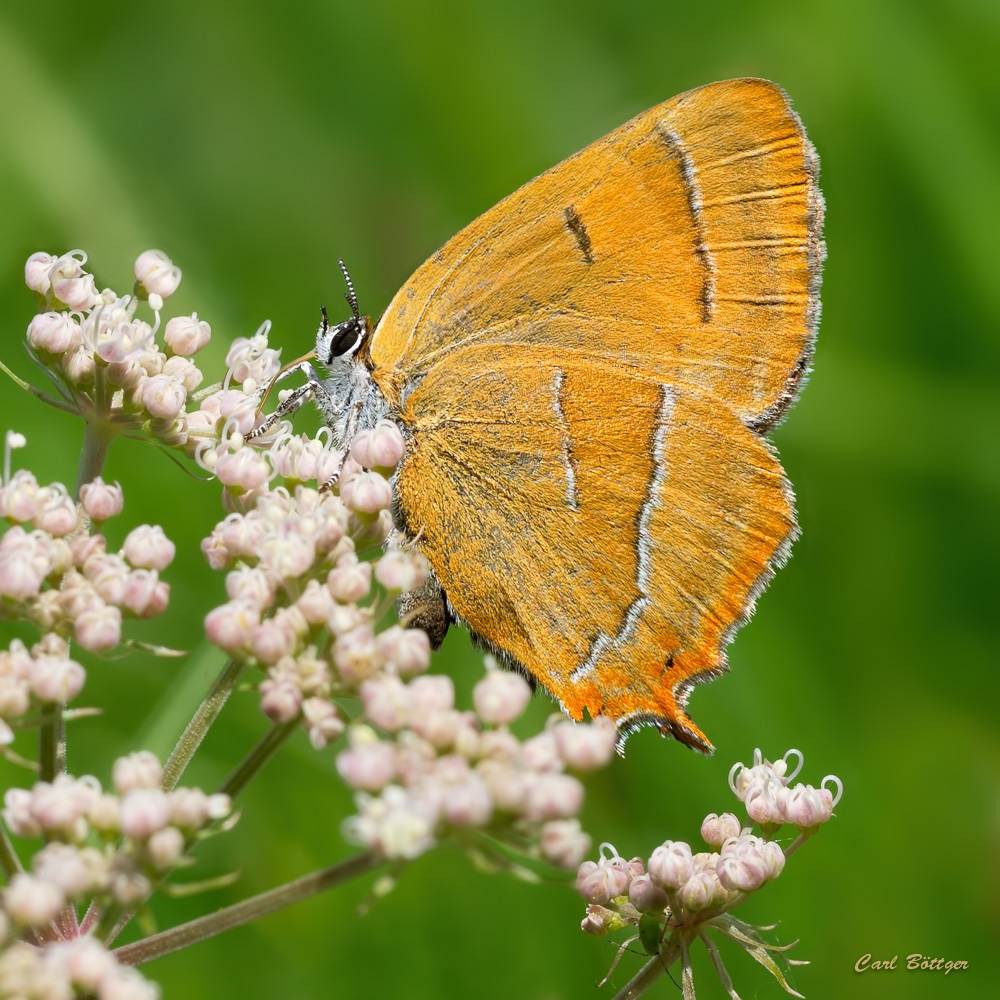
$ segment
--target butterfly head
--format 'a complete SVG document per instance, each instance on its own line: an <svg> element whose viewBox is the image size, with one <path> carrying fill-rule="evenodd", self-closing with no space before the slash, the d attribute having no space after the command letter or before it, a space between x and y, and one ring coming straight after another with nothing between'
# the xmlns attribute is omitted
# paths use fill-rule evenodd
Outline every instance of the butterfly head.
<svg viewBox="0 0 1000 1000"><path fill-rule="evenodd" d="M326 308L322 307L322 317L316 340L316 356L323 365L328 368L336 366L338 358L350 363L366 339L371 328L368 318L360 314L356 292L343 260L338 261L349 289L345 296L352 313L351 317L334 325L330 323Z"/></svg>

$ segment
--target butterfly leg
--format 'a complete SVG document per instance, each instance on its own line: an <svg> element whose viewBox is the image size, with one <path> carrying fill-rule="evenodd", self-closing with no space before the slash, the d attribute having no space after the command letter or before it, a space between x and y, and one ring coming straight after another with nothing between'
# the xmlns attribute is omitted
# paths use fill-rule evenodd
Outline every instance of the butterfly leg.
<svg viewBox="0 0 1000 1000"><path fill-rule="evenodd" d="M263 397L279 382L294 374L303 374L306 378L306 382L294 390L277 405L274 411L266 416L262 422L247 435L248 439L260 437L273 427L279 420L294 413L310 400L316 398L322 410L326 402L331 409L333 404L328 391L311 364L307 361L293 366L277 375L268 386Z"/></svg>

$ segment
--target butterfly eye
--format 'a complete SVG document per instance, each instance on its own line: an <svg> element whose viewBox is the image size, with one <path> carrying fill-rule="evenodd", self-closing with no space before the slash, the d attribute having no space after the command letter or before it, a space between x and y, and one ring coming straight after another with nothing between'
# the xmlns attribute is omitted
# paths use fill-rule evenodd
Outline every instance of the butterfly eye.
<svg viewBox="0 0 1000 1000"><path fill-rule="evenodd" d="M336 357L352 354L360 343L363 332L361 321L353 317L327 330L328 344L323 356L328 365Z"/></svg>

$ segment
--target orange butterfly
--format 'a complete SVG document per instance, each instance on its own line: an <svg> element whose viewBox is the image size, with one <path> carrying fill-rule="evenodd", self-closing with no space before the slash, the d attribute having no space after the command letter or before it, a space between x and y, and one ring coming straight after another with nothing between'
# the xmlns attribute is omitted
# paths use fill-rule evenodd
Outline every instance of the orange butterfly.
<svg viewBox="0 0 1000 1000"><path fill-rule="evenodd" d="M544 685L571 717L610 715L625 735L644 723L706 752L712 746L684 711L691 687L727 668L724 650L797 535L791 488L765 435L789 409L808 371L818 321L823 209L816 156L782 90L765 80L743 79L703 86L651 109L530 182L460 232L415 272L372 331L351 290L352 319L320 329L316 353L329 375L321 381L306 364L309 381L278 409L284 414L311 394L321 404L340 444L385 415L397 422L408 445L393 482L397 527L418 544L434 571L430 584L401 601L401 609L439 645L451 621L463 621L479 641Z"/></svg>

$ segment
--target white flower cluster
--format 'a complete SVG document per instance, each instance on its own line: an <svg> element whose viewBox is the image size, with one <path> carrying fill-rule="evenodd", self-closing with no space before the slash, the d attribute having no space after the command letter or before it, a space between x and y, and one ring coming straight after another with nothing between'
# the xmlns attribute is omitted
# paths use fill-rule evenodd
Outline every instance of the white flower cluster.
<svg viewBox="0 0 1000 1000"><path fill-rule="evenodd" d="M838 777L824 777L819 790L803 784L789 787L801 768L802 754L794 749L774 764L764 759L757 749L752 767L737 763L730 772L730 789L757 815L764 837L754 835L733 813L709 814L701 825L702 838L717 851L694 852L685 841L666 841L654 850L645 864L640 857L625 861L610 844L602 844L599 861L585 861L578 869L576 889L589 903L582 930L600 936L623 927L634 926L658 960L682 958L684 983L690 984L689 944L699 937L711 951L724 985L735 995L718 955L703 931L710 927L733 939L788 987L769 953L778 949L765 943L753 928L731 917L728 912L783 871L787 857L832 816L843 789ZM799 837L784 850L773 838L786 822L798 827ZM789 757L798 757L797 767L789 774ZM836 795L826 786L828 782L836 789Z"/></svg>
<svg viewBox="0 0 1000 1000"><path fill-rule="evenodd" d="M190 843L200 831L231 813L228 795L208 795L196 788L177 788L167 793L160 788L162 770L158 759L146 750L116 760L113 773L115 793L104 792L97 777L60 774L51 782L39 781L31 789L9 788L4 795L3 822L12 833L22 837L44 837L48 843L32 858L33 874L19 875L21 889L16 896L6 894L3 905L9 919L19 926L43 926L56 917L66 903L92 898L130 906L143 902L163 875L181 862ZM16 901L31 902L25 910L16 909Z"/></svg>
<svg viewBox="0 0 1000 1000"><path fill-rule="evenodd" d="M14 873L0 896L0 997L50 998L97 996L101 1000L148 1000L157 996L159 990L136 972L121 965L91 933L107 908L133 908L145 902L158 883L185 858L188 846L212 824L230 815L231 804L227 795L207 795L197 788L160 789L162 769L154 754L143 751L116 760L113 771L114 793L104 792L96 777L61 774L51 782L39 781L30 789L10 788L4 795L3 821L10 831L21 837L45 837L46 843L32 858L31 871ZM91 902L82 925L78 919L77 903Z"/></svg>
<svg viewBox="0 0 1000 1000"><path fill-rule="evenodd" d="M134 969L119 964L111 953L93 937L84 936L65 941L46 942L39 947L18 941L0 951L0 997L22 1000L68 1000L72 998L95 998L99 1000L159 1000L160 989Z"/></svg>
<svg viewBox="0 0 1000 1000"><path fill-rule="evenodd" d="M526 840L548 862L572 869L591 843L576 818L583 803L583 785L567 768L582 772L606 765L614 754L618 730L609 720L599 719L590 724L575 724L557 715L543 732L521 742L507 727L525 711L532 693L529 685L520 675L491 668L474 689L475 712L456 709L453 683L447 676L420 676L407 681L390 673L372 677L360 686L365 721L351 725L349 746L337 756L337 767L342 777L355 790L359 813L345 823L346 836L388 858L414 858L454 831L477 829L522 846Z"/></svg>

